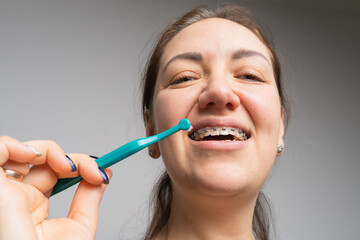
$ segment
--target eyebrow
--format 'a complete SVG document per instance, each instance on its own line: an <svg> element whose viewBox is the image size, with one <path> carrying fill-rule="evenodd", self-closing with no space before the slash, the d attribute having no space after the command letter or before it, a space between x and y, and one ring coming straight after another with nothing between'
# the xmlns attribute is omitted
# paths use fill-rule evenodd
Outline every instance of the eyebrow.
<svg viewBox="0 0 360 240"><path fill-rule="evenodd" d="M271 65L273 65L269 62L268 58L259 52L251 50L241 49L240 49L236 51L232 54L232 59L239 59L248 57L257 56L265 60Z"/></svg>
<svg viewBox="0 0 360 240"><path fill-rule="evenodd" d="M165 72L170 63L176 60L181 59L197 61L199 62L202 61L202 55L200 53L192 52L187 52L185 53L184 53L177 55L173 57L168 61L164 67L163 73Z"/></svg>
<svg viewBox="0 0 360 240"><path fill-rule="evenodd" d="M181 59L197 61L199 62L202 61L202 56L200 53L194 52L187 52L185 53L179 54L173 57L168 61L164 67L163 72L164 73L169 65L171 63L176 60ZM261 53L256 51L243 49L239 49L232 54L232 59L240 59L248 57L257 56L263 59L271 65L272 65L269 61L267 57L266 57L262 54Z"/></svg>

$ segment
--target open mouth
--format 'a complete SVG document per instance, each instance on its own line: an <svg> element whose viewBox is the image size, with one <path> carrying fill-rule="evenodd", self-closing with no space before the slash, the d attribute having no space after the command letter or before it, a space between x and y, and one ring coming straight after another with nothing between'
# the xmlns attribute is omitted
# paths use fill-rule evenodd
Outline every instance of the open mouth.
<svg viewBox="0 0 360 240"><path fill-rule="evenodd" d="M190 132L189 136L192 140L197 141L245 141L250 138L250 135L241 129L230 127L212 127L210 128L204 128Z"/></svg>

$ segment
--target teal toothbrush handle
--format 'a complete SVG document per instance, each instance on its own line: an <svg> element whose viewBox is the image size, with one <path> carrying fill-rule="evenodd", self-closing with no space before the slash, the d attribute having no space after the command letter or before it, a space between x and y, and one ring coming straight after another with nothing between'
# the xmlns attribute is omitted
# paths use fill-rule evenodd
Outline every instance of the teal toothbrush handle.
<svg viewBox="0 0 360 240"><path fill-rule="evenodd" d="M182 119L179 124L159 134L144 138L134 140L126 144L103 156L97 159L96 162L100 168L104 169L120 161L150 145L159 141L181 130L188 130L191 126L190 121L186 119ZM73 178L59 179L54 188L51 195L52 196L74 185L82 180L82 176L80 176Z"/></svg>

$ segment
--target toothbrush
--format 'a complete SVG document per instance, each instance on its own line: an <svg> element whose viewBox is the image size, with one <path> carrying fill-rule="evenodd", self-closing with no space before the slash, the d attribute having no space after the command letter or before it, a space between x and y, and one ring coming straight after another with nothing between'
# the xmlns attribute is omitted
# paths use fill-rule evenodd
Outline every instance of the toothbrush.
<svg viewBox="0 0 360 240"><path fill-rule="evenodd" d="M161 140L181 130L185 130L190 131L192 128L189 119L182 119L179 124L161 133L152 136L131 141L126 144L103 156L97 159L96 162L100 168L104 169L124 159L148 146ZM59 179L53 189L51 196L52 196L74 185L82 180L82 176L80 176L73 178Z"/></svg>

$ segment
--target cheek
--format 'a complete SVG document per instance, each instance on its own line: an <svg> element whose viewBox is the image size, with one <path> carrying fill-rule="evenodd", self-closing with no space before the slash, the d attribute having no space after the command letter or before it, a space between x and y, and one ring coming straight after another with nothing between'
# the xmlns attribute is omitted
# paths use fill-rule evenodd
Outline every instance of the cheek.
<svg viewBox="0 0 360 240"><path fill-rule="evenodd" d="M177 124L182 118L187 118L192 108L193 108L197 101L196 96L198 92L190 89L165 89L160 91L155 95L153 109L155 124L155 126L157 133L165 130Z"/></svg>
<svg viewBox="0 0 360 240"><path fill-rule="evenodd" d="M190 88L172 89L164 89L157 92L154 98L153 113L155 128L158 133L168 129L176 125L182 118L188 118L193 109L196 108L198 100L199 89L194 87L188 87ZM186 169L185 152L184 138L188 138L186 131L181 131L159 142L158 145L165 165L171 175L178 172L177 168Z"/></svg>
<svg viewBox="0 0 360 240"><path fill-rule="evenodd" d="M247 91L242 94L247 95L242 97L242 104L244 105L248 112L254 127L254 144L259 159L263 159L259 163L263 169L269 170L276 156L276 151L278 143L280 131L281 109L280 101L277 89L274 87L269 86L260 90L262 91Z"/></svg>
<svg viewBox="0 0 360 240"><path fill-rule="evenodd" d="M279 96L276 88L272 86L268 86L257 89L255 88L245 91L240 92L241 96L242 103L247 110L252 121L254 125L256 135L258 132L279 133L279 125L281 117L281 108Z"/></svg>

